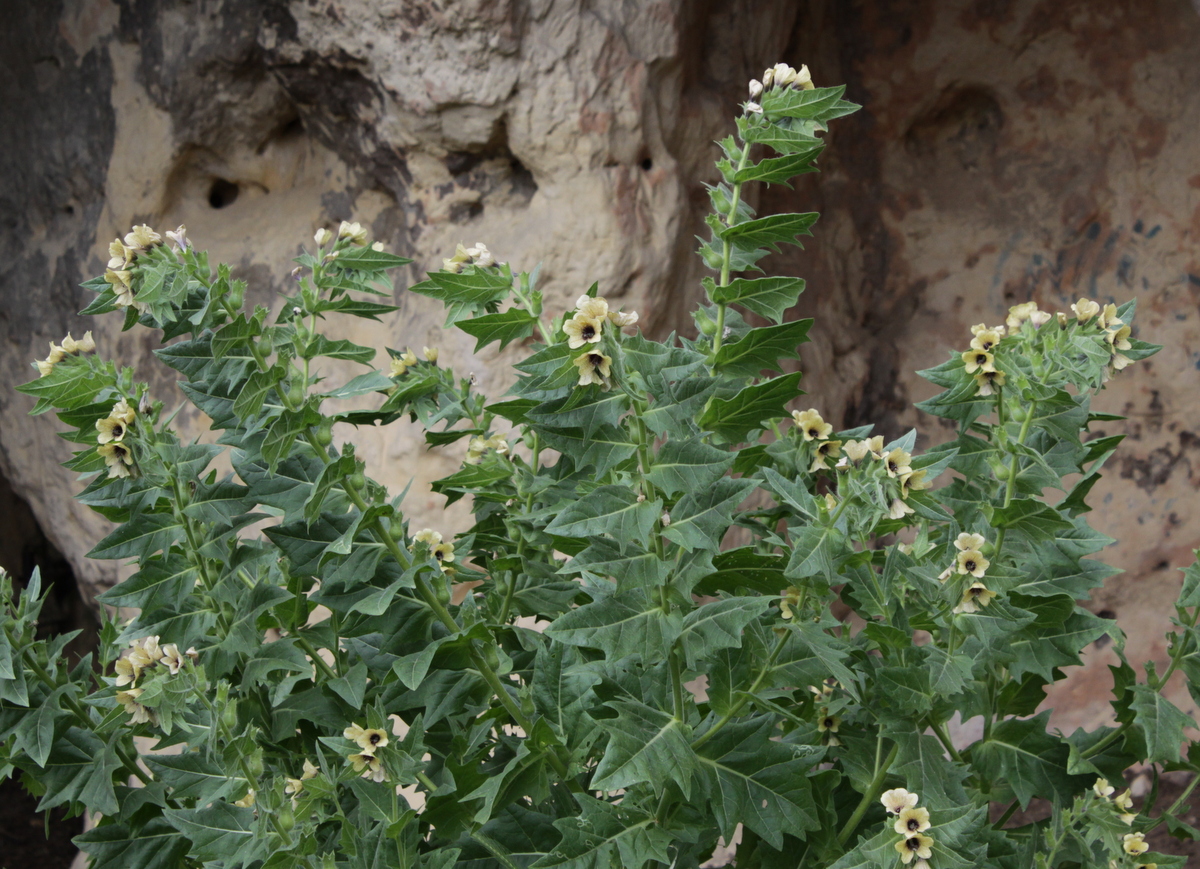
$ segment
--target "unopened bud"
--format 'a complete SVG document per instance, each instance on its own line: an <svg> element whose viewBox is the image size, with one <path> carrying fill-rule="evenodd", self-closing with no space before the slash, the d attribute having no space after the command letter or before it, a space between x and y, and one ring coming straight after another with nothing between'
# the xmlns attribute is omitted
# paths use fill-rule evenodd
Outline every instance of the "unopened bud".
<svg viewBox="0 0 1200 869"><path fill-rule="evenodd" d="M669 512L664 511L660 518L661 523L665 528L671 524L671 518Z"/></svg>
<svg viewBox="0 0 1200 869"><path fill-rule="evenodd" d="M423 354L427 361L436 364L439 354L438 348L434 347L423 347Z"/></svg>
<svg viewBox="0 0 1200 869"><path fill-rule="evenodd" d="M320 228L314 236L314 240L319 247L322 247L330 242L333 237L331 231L325 228Z"/></svg>
<svg viewBox="0 0 1200 869"><path fill-rule="evenodd" d="M291 277L298 281L301 279L302 271L302 267L298 266L291 271Z"/></svg>
<svg viewBox="0 0 1200 869"><path fill-rule="evenodd" d="M749 83L749 95L752 100L757 100L763 91L763 83L753 78Z"/></svg>
<svg viewBox="0 0 1200 869"><path fill-rule="evenodd" d="M745 110L747 114L762 114L763 112L761 105L752 101L745 103Z"/></svg>

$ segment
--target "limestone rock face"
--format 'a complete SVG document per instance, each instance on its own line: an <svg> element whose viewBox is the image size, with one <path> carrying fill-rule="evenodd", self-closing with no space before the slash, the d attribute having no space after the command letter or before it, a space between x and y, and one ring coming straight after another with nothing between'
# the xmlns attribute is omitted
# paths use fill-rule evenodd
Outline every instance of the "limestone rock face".
<svg viewBox="0 0 1200 869"><path fill-rule="evenodd" d="M70 453L11 387L33 375L27 364L68 330L95 329L100 352L134 366L170 406L178 398L170 372L155 363L144 335L118 332L117 316L87 323L73 314L87 302L77 283L102 269L108 241L143 220L163 230L185 222L192 238L251 282L251 301L273 304L296 254L318 228L353 218L415 264L397 283L416 282L460 241L480 241L520 269L540 263L550 309L564 307L593 281L656 334L687 328L702 269L694 251L713 175L714 140L726 134L748 79L776 60L809 64L818 83L845 81L864 111L835 125L820 175L762 197L759 208L823 212L809 250L764 261L769 269L807 276L810 287L796 314L819 318L804 360L807 389L826 417L852 424L875 421L889 434L915 424L929 445L947 434L910 407L931 389L911 373L965 347L972 322L1001 322L1008 306L1030 299L1063 310L1080 294L1107 301L1139 296L1141 335L1168 346L1154 361L1127 370L1097 404L1130 418L1105 430L1131 435L1093 496L1093 524L1122 539L1105 557L1128 571L1095 598L1130 634L1130 659L1162 656L1167 605L1200 534L1194 474L1200 410L1192 398L1200 355L1200 266L1195 243L1200 234L1200 14L1183 0L1094 4L1085 0L917 0L903 6L844 2L619 0L239 0L157 3L129 0L48 0L14 4L0 36L8 94L0 131L0 382L0 469L92 590L115 579L116 567L83 558L105 524L69 498L78 485L57 464ZM357 441L373 475L396 488L414 481L405 506L419 522L450 530L464 523L426 484L458 467L461 451L427 451L417 435L398 425L384 431L336 432ZM402 292L387 323L333 322L338 334L375 347L439 346L443 363L476 375L494 396L505 390L504 365L443 330L434 304ZM1086 718L1087 697L1108 691L1107 671L1086 667L1060 702ZM195 415L182 418L188 432L202 436L207 423Z"/></svg>

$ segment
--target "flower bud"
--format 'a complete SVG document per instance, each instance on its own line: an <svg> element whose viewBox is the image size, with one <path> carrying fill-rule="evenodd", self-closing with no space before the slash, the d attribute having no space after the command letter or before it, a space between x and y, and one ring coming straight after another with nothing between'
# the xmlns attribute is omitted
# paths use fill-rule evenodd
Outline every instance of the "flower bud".
<svg viewBox="0 0 1200 869"><path fill-rule="evenodd" d="M763 83L755 79L752 79L749 83L749 96L751 100L757 100L763 91Z"/></svg>
<svg viewBox="0 0 1200 869"><path fill-rule="evenodd" d="M319 247L323 247L331 241L333 237L331 231L325 228L321 228L314 234L314 240Z"/></svg>
<svg viewBox="0 0 1200 869"><path fill-rule="evenodd" d="M438 348L434 347L423 347L423 354L427 361L436 364L439 354Z"/></svg>
<svg viewBox="0 0 1200 869"><path fill-rule="evenodd" d="M769 68L764 71L762 78L762 85L764 89L769 89L774 86L774 68Z"/></svg>
<svg viewBox="0 0 1200 869"><path fill-rule="evenodd" d="M744 104L744 109L747 114L762 114L763 112L762 106L752 100Z"/></svg>

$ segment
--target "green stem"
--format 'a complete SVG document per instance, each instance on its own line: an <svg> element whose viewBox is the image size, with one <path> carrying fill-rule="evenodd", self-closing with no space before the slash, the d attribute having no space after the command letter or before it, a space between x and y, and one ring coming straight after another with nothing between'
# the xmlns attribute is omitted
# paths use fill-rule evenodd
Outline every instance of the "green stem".
<svg viewBox="0 0 1200 869"><path fill-rule="evenodd" d="M966 763L959 752L953 745L942 724L931 721L929 723L935 735L947 751L955 761L964 764Z"/></svg>
<svg viewBox="0 0 1200 869"><path fill-rule="evenodd" d="M993 829L1002 829L1007 822L1015 813L1019 807L1019 800L1014 800L1006 809L998 821L993 825Z"/></svg>
<svg viewBox="0 0 1200 869"><path fill-rule="evenodd" d="M788 634L784 632L778 639L768 659L763 665L748 691L741 694L726 713L710 728L692 742L691 747L695 750L707 742L729 723L741 710L760 686L776 660L787 640Z"/></svg>
<svg viewBox="0 0 1200 869"><path fill-rule="evenodd" d="M730 280L732 245L727 238L723 240L722 259L719 286L723 287L728 286ZM742 183L734 181L732 189L730 208L725 220L726 227L732 227L736 219L737 211L740 200ZM720 302L717 307L717 319L712 351L714 355L720 348L723 338L726 305ZM743 143L742 153L735 173L740 172L746 165L751 147L750 143Z"/></svg>
<svg viewBox="0 0 1200 869"><path fill-rule="evenodd" d="M292 634L297 643L312 660L317 668L329 679L335 679L339 678L338 673L330 667L328 663L323 660L316 649L309 640L298 633Z"/></svg>
<svg viewBox="0 0 1200 869"><path fill-rule="evenodd" d="M1005 508L1009 507L1015 494L1015 482L1019 457L1015 450L1011 456L1003 506ZM1028 433L1035 412L1037 401L1030 403L1016 441L1017 446L1022 446ZM997 560L1001 553L1005 538L1006 528L1001 528L998 535L992 560Z"/></svg>
<svg viewBox="0 0 1200 869"><path fill-rule="evenodd" d="M553 336L540 316L536 315L529 300L521 290L519 277L514 282L512 289L514 295L529 314L535 317L540 332L546 345L550 345L555 343Z"/></svg>
<svg viewBox="0 0 1200 869"><path fill-rule="evenodd" d="M1200 782L1200 775L1193 775L1192 779L1186 787L1168 809L1163 812L1154 822L1143 831L1147 833L1154 829L1170 817L1175 816L1178 811L1187 804L1187 801L1193 791Z"/></svg>
<svg viewBox="0 0 1200 869"><path fill-rule="evenodd" d="M877 763L874 776L872 780L854 812L837 836L840 845L845 845L855 831L871 804L877 800L882 790L884 781L898 753L899 743L894 743L886 758L881 763Z"/></svg>

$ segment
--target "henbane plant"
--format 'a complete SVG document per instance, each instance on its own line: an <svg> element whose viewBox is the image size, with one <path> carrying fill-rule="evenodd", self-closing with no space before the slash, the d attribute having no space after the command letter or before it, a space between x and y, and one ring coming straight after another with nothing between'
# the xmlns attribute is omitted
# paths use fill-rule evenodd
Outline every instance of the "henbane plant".
<svg viewBox="0 0 1200 869"><path fill-rule="evenodd" d="M376 318L394 310L388 270L407 264L352 223L317 233L315 250L298 256L296 292L271 309L243 310L244 285L193 247L182 227L164 239L145 225L115 243L87 314L124 313L126 327L161 331L160 361L179 372L182 394L211 421L216 443L184 442L147 386L87 339L56 344L23 391L60 418L77 452L67 465L90 480L78 497L117 525L91 554L137 566L102 602L137 613L124 624L105 616L97 656L70 668L60 655L67 639L34 637L42 593L36 575L18 600L0 579L0 776L15 775L49 807L91 812L96 825L76 840L97 867L470 867L476 869L698 866L735 838L738 867L1181 866L1182 859L1149 852L1144 835L1164 822L1178 835L1198 835L1180 816L1199 769L1182 730L1191 720L1160 693L1175 670L1198 677L1200 570L1187 570L1165 673L1114 667L1113 725L1066 735L1051 731L1039 701L1091 641L1121 632L1079 605L1113 570L1091 557L1111 541L1088 526L1086 499L1121 437L1091 437L1092 399L1110 376L1159 349L1132 336L1133 305L1077 300L1070 315L1019 304L1002 325L979 324L945 363L922 374L944 391L919 407L956 425L955 439L918 454L915 431L887 443L867 427L838 431L801 395L793 363L812 323L786 318L805 286L797 277L753 277L760 259L810 233L817 214L754 215L746 190L815 170L827 124L858 107L782 63L754 82L722 152L701 256L711 271L693 337L641 335L635 312L614 310L593 285L570 309L545 311L537 271L515 272L482 244L460 249L411 291L443 302L449 327L518 359L508 395L485 395L426 350L419 356L401 338L380 371L374 349L336 337L337 315ZM405 417L423 426L429 447L462 457L462 468L432 486L450 503L469 496L475 522L467 529L409 527L398 497L373 480L345 437L347 426L387 425ZM1184 796L1166 809L1112 785L1135 763L1193 774ZM329 358L365 368L345 383L327 379ZM1015 827L1012 815L1042 799L1049 817ZM981 722L979 738L952 740L953 717ZM174 750L139 756L135 735Z"/></svg>

